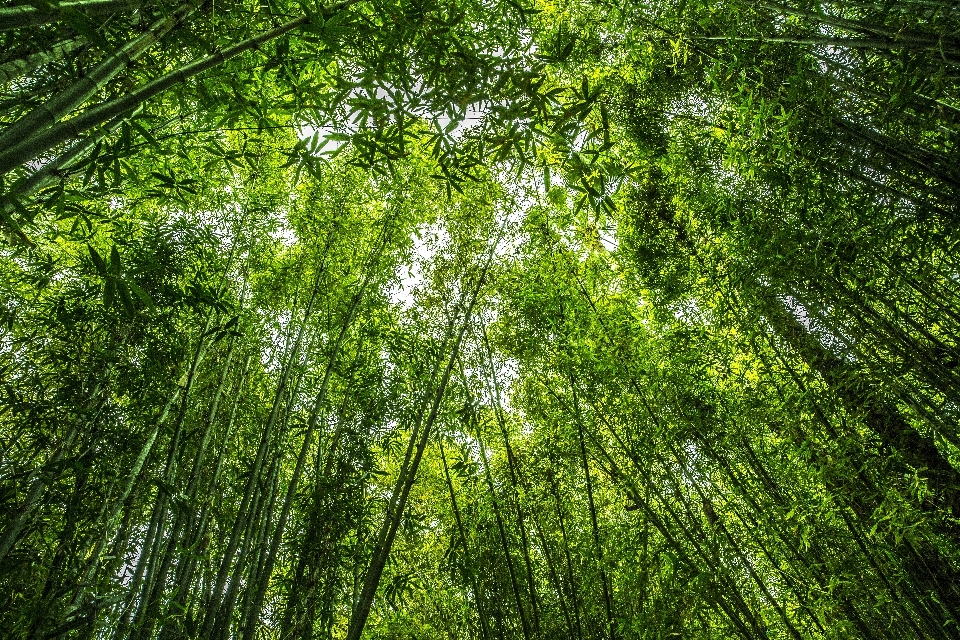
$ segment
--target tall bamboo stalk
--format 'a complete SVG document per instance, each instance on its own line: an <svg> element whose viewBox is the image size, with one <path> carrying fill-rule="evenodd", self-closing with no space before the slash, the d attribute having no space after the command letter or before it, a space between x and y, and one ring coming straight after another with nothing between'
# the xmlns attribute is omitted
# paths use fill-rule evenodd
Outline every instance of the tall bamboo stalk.
<svg viewBox="0 0 960 640"><path fill-rule="evenodd" d="M24 141L54 125L65 116L80 106L141 56L197 9L198 3L192 0L179 6L168 15L155 22L146 32L130 41L108 56L85 75L66 89L6 127L0 134L0 157L6 156L15 146L22 146ZM5 173L19 162L0 170L0 174ZM39 156L41 151L27 159Z"/></svg>
<svg viewBox="0 0 960 640"><path fill-rule="evenodd" d="M120 11L130 12L138 10L142 4L142 0L73 0L54 4L42 5L24 4L0 8L0 32L52 23L63 19L62 14L66 11L78 11L88 16L96 16L107 15Z"/></svg>
<svg viewBox="0 0 960 640"><path fill-rule="evenodd" d="M23 58L10 61L0 65L0 85L11 82L34 71L44 65L58 60L81 47L86 43L81 37L62 41L47 50L31 54ZM0 14L0 25L4 19Z"/></svg>
<svg viewBox="0 0 960 640"><path fill-rule="evenodd" d="M491 244L483 267L471 294L445 368L435 389L434 382L439 371L439 361L433 369L430 382L427 386L428 394L424 396L421 408L414 423L404 461L388 506L386 517L379 533L357 602L353 609L346 640L360 640L380 579L402 519L407 499L416 479L416 474L432 428L437 418L441 404L455 364L476 303L483 287L497 247L503 235L504 227ZM450 318L441 347L441 354L445 350L452 333L453 322L457 314L453 313ZM429 413L424 417L424 410L432 395Z"/></svg>

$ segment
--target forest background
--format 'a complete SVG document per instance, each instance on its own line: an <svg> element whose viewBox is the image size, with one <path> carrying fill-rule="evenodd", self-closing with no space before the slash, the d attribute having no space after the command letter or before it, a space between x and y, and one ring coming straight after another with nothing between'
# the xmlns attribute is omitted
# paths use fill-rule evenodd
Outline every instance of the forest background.
<svg viewBox="0 0 960 640"><path fill-rule="evenodd" d="M960 6L950 0L758 0L609 2L605 0L347 0L331 5L285 0L188 0L180 5L142 0L38 1L0 6L0 607L0 636L12 638L212 639L297 638L960 638L960 252Z"/></svg>

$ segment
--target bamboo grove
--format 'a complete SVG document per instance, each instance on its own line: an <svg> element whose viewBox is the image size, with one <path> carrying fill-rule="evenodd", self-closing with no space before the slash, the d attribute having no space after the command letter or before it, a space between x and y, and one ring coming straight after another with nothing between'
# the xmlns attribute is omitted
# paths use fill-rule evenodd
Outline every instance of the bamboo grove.
<svg viewBox="0 0 960 640"><path fill-rule="evenodd" d="M953 0L754 0L609 2L605 0L185 0L182 4L137 0L10 0L0 10L0 637L22 639L376 639L958 638L960 627L960 6Z"/></svg>

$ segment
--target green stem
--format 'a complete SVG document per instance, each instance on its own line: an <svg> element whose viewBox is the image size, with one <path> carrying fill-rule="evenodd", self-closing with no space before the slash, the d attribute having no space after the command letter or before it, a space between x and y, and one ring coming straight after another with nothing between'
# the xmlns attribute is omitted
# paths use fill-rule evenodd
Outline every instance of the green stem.
<svg viewBox="0 0 960 640"><path fill-rule="evenodd" d="M48 63L59 59L84 45L85 41L81 38L77 38L60 42L50 49L29 55L24 58L17 59L0 65L0 85L11 82L27 74ZM0 21L4 20L0 15Z"/></svg>
<svg viewBox="0 0 960 640"><path fill-rule="evenodd" d="M142 4L142 0L76 0L65 2L53 2L45 6L37 5L22 5L0 8L0 32L52 23L61 20L64 11L79 11L88 16L108 15L122 10L129 12L136 11Z"/></svg>
<svg viewBox="0 0 960 640"><path fill-rule="evenodd" d="M149 30L126 44L98 64L85 76L79 79L68 88L8 126L0 135L0 149L10 149L16 146L22 146L24 141L54 125L68 114L79 107L102 88L113 78L135 61L169 32L195 11L198 5L195 0L181 5L167 16L154 23ZM25 161L40 156L42 150ZM13 166L0 170L1 175ZM114 116L109 116L97 122L102 122Z"/></svg>

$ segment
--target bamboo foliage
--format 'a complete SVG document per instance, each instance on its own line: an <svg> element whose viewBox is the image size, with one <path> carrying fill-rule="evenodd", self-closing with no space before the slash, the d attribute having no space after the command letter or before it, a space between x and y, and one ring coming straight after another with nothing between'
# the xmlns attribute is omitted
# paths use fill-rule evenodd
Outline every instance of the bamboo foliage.
<svg viewBox="0 0 960 640"><path fill-rule="evenodd" d="M86 0L0 8L0 292L0 628L11 638L213 639L548 638L954 638L960 624L959 318L957 222L957 7L939 0L837 3L763 2L628 4L604 2L211 2L176 5Z"/></svg>

